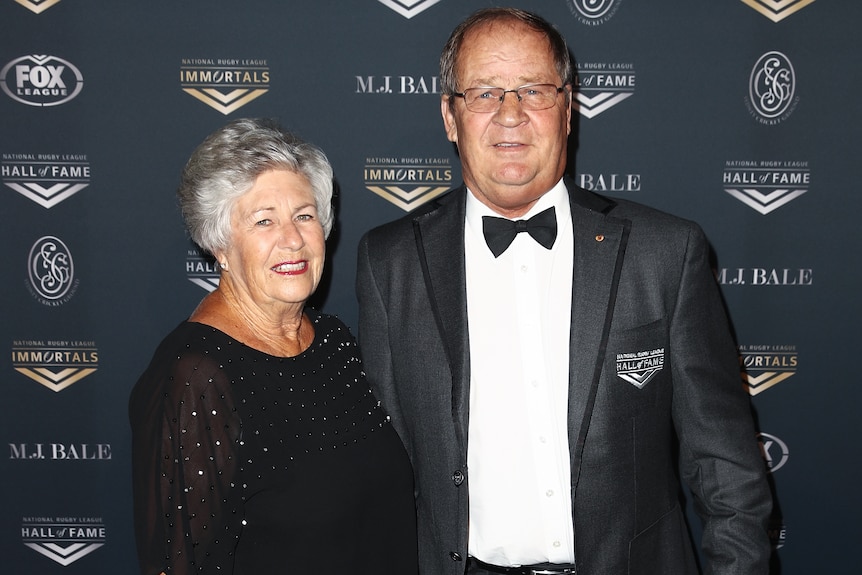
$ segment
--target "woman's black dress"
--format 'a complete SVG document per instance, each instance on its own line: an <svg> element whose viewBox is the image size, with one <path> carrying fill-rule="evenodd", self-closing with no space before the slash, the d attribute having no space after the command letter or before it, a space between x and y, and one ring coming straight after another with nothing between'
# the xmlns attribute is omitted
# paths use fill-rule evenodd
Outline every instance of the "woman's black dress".
<svg viewBox="0 0 862 575"><path fill-rule="evenodd" d="M416 573L416 533L412 473L405 450L367 385L355 340L340 319L310 311L316 332L313 344L298 357L274 357L237 342L216 328L185 321L164 339L130 397L136 538L143 575L213 573L228 575L302 574L405 575Z"/></svg>

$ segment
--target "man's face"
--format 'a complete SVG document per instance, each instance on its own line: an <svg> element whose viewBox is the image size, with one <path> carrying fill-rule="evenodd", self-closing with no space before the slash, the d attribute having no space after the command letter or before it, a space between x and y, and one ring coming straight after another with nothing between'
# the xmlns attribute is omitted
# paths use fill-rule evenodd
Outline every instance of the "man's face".
<svg viewBox="0 0 862 575"><path fill-rule="evenodd" d="M569 86L557 97L553 107L541 110L523 110L515 93L507 93L499 109L492 113L478 113L468 110L462 98L443 95L441 103L441 110L448 139L458 146L464 181L477 198L497 213L512 218L522 216L545 193L559 181L565 171L567 138L570 131L571 109L571 90ZM459 91L476 87L499 87L512 90L526 84L545 83L560 86L561 80L555 66L547 38L523 25L505 22L491 24L472 30L464 38L456 70Z"/></svg>

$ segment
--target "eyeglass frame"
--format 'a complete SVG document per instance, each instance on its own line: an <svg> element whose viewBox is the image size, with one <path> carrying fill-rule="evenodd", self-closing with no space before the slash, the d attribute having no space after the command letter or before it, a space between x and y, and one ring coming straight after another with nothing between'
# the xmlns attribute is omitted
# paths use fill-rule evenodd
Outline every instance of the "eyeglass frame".
<svg viewBox="0 0 862 575"><path fill-rule="evenodd" d="M519 103L523 101L523 97L519 93L522 89L540 86L554 86L557 95L565 91L567 85L559 86L552 83L534 83L523 85L513 89L506 89L499 87L488 86L486 87L474 87L465 89L463 92L452 92L451 96L463 98L467 109L475 113L496 113L501 107L507 93L514 93L517 97ZM486 112L471 110L467 104L466 95L469 90L503 90L498 100L498 105L494 110L490 110ZM553 102L545 108L527 108L532 111L538 111L553 108Z"/></svg>

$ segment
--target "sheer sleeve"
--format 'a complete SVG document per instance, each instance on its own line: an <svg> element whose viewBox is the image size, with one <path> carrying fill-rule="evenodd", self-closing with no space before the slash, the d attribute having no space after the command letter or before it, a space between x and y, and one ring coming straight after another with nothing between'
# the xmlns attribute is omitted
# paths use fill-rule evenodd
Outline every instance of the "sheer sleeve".
<svg viewBox="0 0 862 575"><path fill-rule="evenodd" d="M136 534L143 575L156 575L161 572L173 575L230 571L233 551L242 528L241 495L236 480L241 423L233 402L229 378L218 359L206 350L193 351L187 344L180 351L160 349L136 386L130 402L130 415L133 431L133 475Z"/></svg>

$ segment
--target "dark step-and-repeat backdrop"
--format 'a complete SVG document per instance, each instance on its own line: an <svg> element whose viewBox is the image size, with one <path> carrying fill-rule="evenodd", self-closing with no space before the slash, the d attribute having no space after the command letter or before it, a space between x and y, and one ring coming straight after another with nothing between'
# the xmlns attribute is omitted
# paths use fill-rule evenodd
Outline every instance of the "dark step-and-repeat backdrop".
<svg viewBox="0 0 862 575"><path fill-rule="evenodd" d="M467 14L495 2L472 0L213 0L96 2L84 0L0 0L0 350L0 448L0 571L17 575L131 574L136 568L131 518L129 392L156 345L218 282L217 272L186 236L174 197L181 167L203 137L235 117L266 116L324 148L334 166L338 187L336 229L328 245L328 272L315 304L356 328L355 247L363 231L408 212L461 183L457 154L444 135L439 108L438 55L449 33ZM715 249L715 275L725 298L739 347L740 383L749 390L776 503L772 526L773 574L856 573L860 535L860 457L862 387L855 377L859 324L862 121L862 1L833 0L513 0L517 6L540 13L563 31L577 59L578 81L570 170L583 187L638 201L702 223Z"/></svg>

